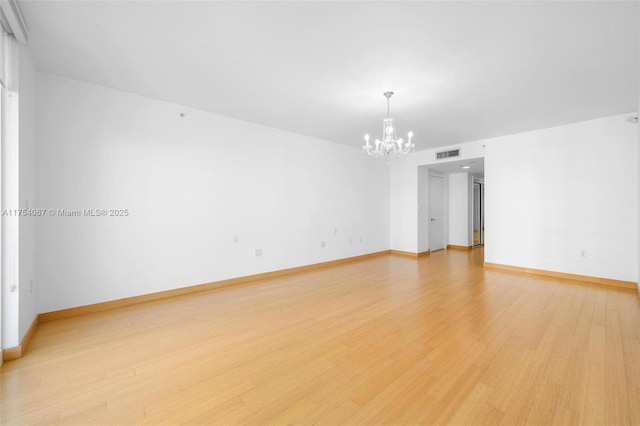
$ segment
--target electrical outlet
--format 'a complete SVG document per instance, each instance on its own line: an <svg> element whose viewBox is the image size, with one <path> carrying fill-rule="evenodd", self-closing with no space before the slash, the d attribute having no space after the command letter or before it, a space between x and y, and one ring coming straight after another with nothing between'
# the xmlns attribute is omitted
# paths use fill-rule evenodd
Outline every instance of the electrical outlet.
<svg viewBox="0 0 640 426"><path fill-rule="evenodd" d="M326 246L326 241L321 241L321 248L325 248Z"/></svg>
<svg viewBox="0 0 640 426"><path fill-rule="evenodd" d="M239 237L238 235L234 235L233 238L233 243L236 244L239 242Z"/></svg>
<svg viewBox="0 0 640 426"><path fill-rule="evenodd" d="M255 250L255 256L257 257L261 257L262 255L262 249L259 248Z"/></svg>
<svg viewBox="0 0 640 426"><path fill-rule="evenodd" d="M580 252L580 257L585 258L587 257L587 251L584 249L583 248Z"/></svg>
<svg viewBox="0 0 640 426"><path fill-rule="evenodd" d="M349 238L348 242L349 240L349 244L352 244L352 238Z"/></svg>
<svg viewBox="0 0 640 426"><path fill-rule="evenodd" d="M334 235L337 235L338 233L338 228L334 228Z"/></svg>

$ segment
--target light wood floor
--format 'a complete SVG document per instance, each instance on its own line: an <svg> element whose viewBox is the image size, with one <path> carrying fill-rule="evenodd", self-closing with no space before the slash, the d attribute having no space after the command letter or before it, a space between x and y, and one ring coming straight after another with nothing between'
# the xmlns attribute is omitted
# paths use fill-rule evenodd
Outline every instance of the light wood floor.
<svg viewBox="0 0 640 426"><path fill-rule="evenodd" d="M23 359L6 363L0 370L2 424L180 424L441 424L537 425L606 424L640 424L640 305L635 291L481 268L482 249L467 251L443 251L417 259L386 255L359 262L235 287L40 324Z"/></svg>

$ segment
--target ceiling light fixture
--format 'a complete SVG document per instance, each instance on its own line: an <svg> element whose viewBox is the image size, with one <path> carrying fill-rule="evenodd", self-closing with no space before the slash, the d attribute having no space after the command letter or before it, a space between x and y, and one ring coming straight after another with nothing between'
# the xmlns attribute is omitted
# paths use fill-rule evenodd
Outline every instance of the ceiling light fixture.
<svg viewBox="0 0 640 426"><path fill-rule="evenodd" d="M468 165L464 165L460 166L462 169L470 169L470 166Z"/></svg>
<svg viewBox="0 0 640 426"><path fill-rule="evenodd" d="M362 149L369 155L375 158L383 158L387 159L400 157L413 151L415 146L411 141L413 134L410 130L408 134L408 141L405 143L402 138L397 139L393 119L389 115L389 109L390 97L395 93L388 91L383 94L387 99L387 117L383 119L383 140L375 139L375 146L370 143L368 134L364 136L366 142Z"/></svg>

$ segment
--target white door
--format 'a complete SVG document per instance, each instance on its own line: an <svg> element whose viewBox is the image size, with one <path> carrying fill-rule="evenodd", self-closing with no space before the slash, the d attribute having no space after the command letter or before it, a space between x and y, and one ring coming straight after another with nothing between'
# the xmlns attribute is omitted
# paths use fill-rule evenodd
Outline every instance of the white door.
<svg viewBox="0 0 640 426"><path fill-rule="evenodd" d="M429 177L429 245L430 251L434 251L444 249L445 245L444 212L444 178L439 176L431 175Z"/></svg>

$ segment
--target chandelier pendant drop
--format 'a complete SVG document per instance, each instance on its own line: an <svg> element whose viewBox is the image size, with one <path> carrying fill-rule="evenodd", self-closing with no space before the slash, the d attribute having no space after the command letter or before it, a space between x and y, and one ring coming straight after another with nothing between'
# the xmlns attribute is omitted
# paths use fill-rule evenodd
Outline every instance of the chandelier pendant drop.
<svg viewBox="0 0 640 426"><path fill-rule="evenodd" d="M382 158L386 159L397 158L407 154L413 151L415 147L411 140L413 136L411 130L408 134L408 139L405 143L402 138L397 139L396 132L393 120L389 115L390 107L389 108L390 98L394 93L389 91L383 94L387 99L387 117L383 119L383 140L375 139L375 145L370 144L369 135L364 135L365 143L363 149L367 154L375 158Z"/></svg>

